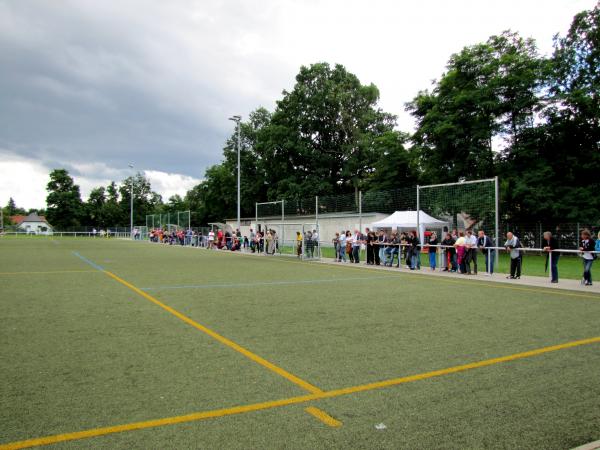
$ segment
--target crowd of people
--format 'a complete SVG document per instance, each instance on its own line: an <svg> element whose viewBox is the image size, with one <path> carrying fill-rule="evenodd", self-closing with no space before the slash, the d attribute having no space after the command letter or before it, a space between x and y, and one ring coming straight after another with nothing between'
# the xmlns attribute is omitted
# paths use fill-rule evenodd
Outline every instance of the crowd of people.
<svg viewBox="0 0 600 450"><path fill-rule="evenodd" d="M375 231L367 228L364 234L359 229L336 232L332 241L336 262L360 264L361 250L365 249L367 265L379 265L398 268L402 265L411 270L420 270L422 254L427 255L429 270L472 275L478 275L478 260L481 256L485 264L485 275L493 275L497 249L490 237L482 229L476 233L472 230L460 231L456 229L445 232L439 237L436 232L425 232L423 243L416 231ZM249 236L242 236L240 230L211 230L205 236L192 230L172 230L154 229L149 232L150 241L172 245L189 245L218 250L240 251L244 249L254 253L273 255L278 252L280 244L277 232L271 228L261 231L250 229ZM596 241L588 229L581 231L579 251L583 261L582 285L592 286L592 265L600 249L600 233ZM524 251L520 240L513 232L507 232L503 248L510 255L510 269L507 278L520 280ZM295 252L298 258L314 259L321 244L318 231L314 229L301 232L297 230L295 238ZM558 264L561 256L558 240L548 231L543 234L543 250L546 255L546 270L550 269L551 283L559 283Z"/></svg>

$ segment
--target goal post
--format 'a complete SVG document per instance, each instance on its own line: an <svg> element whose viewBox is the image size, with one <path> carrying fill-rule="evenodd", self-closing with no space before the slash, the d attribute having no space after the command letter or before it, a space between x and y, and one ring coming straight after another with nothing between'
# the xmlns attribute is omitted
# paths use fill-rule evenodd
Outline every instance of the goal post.
<svg viewBox="0 0 600 450"><path fill-rule="evenodd" d="M453 229L478 231L482 230L490 237L497 247L500 243L499 226L499 200L498 177L488 179L474 180L465 180L453 183L417 186L417 210L442 221L447 222L449 232ZM417 216L417 228L421 231L421 212Z"/></svg>

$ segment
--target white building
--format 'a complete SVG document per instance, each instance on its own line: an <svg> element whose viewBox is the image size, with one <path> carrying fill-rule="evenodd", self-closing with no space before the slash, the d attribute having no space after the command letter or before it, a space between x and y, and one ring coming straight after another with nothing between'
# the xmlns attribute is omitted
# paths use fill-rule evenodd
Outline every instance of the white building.
<svg viewBox="0 0 600 450"><path fill-rule="evenodd" d="M44 234L48 235L53 234L53 229L44 216L40 216L36 213L32 213L27 216L12 216L11 221L17 225L18 231L23 231L29 234Z"/></svg>
<svg viewBox="0 0 600 450"><path fill-rule="evenodd" d="M325 213L318 216L319 239L325 246L332 241L336 233L346 229L354 233L354 230L359 229L364 233L366 227L372 229L372 223L386 218L388 214L373 212L375 213ZM314 215L291 215L285 217L283 223L281 216L259 218L257 223L255 218L247 218L241 219L241 224L240 231L243 236L249 236L251 227L254 230L260 229L262 230L271 229L275 230L280 238L286 241L294 241L297 231L304 232L302 231L316 229L316 224L317 220ZM227 219L225 222L226 227L231 231L236 229L236 219Z"/></svg>

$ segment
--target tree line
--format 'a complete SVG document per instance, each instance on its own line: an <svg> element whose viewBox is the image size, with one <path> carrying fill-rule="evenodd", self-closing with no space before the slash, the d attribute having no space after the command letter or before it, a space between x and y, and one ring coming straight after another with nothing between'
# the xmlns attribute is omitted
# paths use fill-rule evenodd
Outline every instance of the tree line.
<svg viewBox="0 0 600 450"><path fill-rule="evenodd" d="M411 134L397 130L397 118L378 107L379 91L374 84L365 85L342 65L323 62L301 67L292 91L284 91L273 112L259 106L240 125L242 178L241 182L242 216L254 216L254 202L278 200L396 189L421 184L432 184L500 176L503 219L515 221L570 221L593 222L600 220L600 95L600 5L575 15L566 36L556 36L551 56L539 55L536 42L509 30L451 55L441 76L404 106L416 121L416 130ZM52 172L48 186L47 217L54 226L129 224L130 187L133 182L135 224L144 223L145 214L191 209L194 226L236 216L237 137L234 131L224 145L222 162L207 168L203 181L188 191L184 197L174 196L165 203L142 174L93 190L85 203L69 174L63 168Z"/></svg>
<svg viewBox="0 0 600 450"><path fill-rule="evenodd" d="M422 184L433 184L499 176L501 183L501 210L506 221L578 221L592 223L600 220L600 123L600 7L576 14L566 35L555 37L551 56L539 55L535 41L507 31L451 55L444 72L429 88L418 93L404 108L415 118L416 130L411 134L396 130L396 117L378 108L379 92L375 85L362 85L357 77L342 66L320 63L301 68L291 92L284 91L273 112L258 107L241 126L242 200L242 215L253 217L254 201L291 200L310 197L393 189ZM235 216L237 152L235 132L225 144L222 162L209 168L203 182L187 193L185 200L206 222Z"/></svg>

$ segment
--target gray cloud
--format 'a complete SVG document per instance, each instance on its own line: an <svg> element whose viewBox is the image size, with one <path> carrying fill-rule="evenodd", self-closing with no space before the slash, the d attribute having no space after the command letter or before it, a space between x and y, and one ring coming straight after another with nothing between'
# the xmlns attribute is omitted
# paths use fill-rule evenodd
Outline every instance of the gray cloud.
<svg viewBox="0 0 600 450"><path fill-rule="evenodd" d="M384 0L369 4L359 0L266 0L259 2L240 0L107 1L87 0L0 0L0 162L16 157L36 163L36 174L41 168L67 167L89 183L125 170L131 160L140 169L201 178L206 167L219 161L223 143L234 127L228 116L248 113L260 105L272 109L282 90L291 88L300 65L318 61L339 62L358 75L363 83L375 83L381 90L381 107L399 116L399 128L408 131L414 125L403 104L440 75L450 54L508 28L536 38L545 53L551 49L551 35L565 31L574 13L594 6L596 0L549 0L543 3L512 0L481 2L471 0L407 2ZM89 167L104 167L95 177L90 176ZM6 201L11 191L0 191L0 202Z"/></svg>

